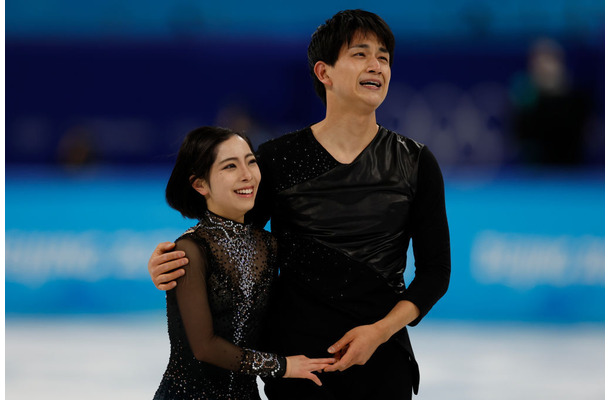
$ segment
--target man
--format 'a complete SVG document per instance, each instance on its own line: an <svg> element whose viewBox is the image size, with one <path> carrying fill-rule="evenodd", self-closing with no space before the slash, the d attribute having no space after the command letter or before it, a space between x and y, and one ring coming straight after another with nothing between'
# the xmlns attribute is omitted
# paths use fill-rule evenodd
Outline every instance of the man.
<svg viewBox="0 0 610 400"><path fill-rule="evenodd" d="M360 10L348 10L336 14L314 33L308 50L309 64L316 91L326 106L326 117L320 122L261 145L257 155L262 175L256 206L248 216L253 223L262 226L271 218L271 229L278 240L278 258L280 273L272 300L272 307L266 340L270 350L283 354L302 354L318 357L334 354L338 361L320 374L323 386L278 379L265 381L265 391L269 399L408 399L418 390L419 374L405 325L415 326L447 290L450 272L449 236L445 209L443 180L437 162L426 147L377 125L375 112L385 99L390 81L395 38L385 22L375 14ZM149 271L157 287L166 290L173 287L186 262L179 252L168 252L173 245L162 242L149 260ZM412 239L416 268L414 280L405 288L404 279L407 247Z"/></svg>

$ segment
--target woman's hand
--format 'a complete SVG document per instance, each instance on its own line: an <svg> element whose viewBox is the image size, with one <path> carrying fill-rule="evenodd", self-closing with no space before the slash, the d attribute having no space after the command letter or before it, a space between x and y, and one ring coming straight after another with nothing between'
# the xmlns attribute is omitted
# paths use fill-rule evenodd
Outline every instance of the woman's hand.
<svg viewBox="0 0 610 400"><path fill-rule="evenodd" d="M303 355L299 355L297 356L293 356L287 357L286 374L285 372L284 378L302 378L311 380L319 386L323 386L319 378L312 372L322 372L323 369L333 364L336 360L333 358L327 358L311 359Z"/></svg>
<svg viewBox="0 0 610 400"><path fill-rule="evenodd" d="M170 251L175 247L175 243L171 242L163 242L158 244L150 258L148 264L148 270L152 280L156 287L160 290L166 291L172 289L177 285L176 280L185 274L185 269L176 269L187 264L188 260L183 251Z"/></svg>

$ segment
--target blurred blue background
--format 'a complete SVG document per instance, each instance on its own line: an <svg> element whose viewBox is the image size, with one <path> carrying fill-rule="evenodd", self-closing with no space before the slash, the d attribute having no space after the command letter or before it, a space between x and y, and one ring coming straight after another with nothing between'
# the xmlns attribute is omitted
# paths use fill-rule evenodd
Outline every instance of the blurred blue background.
<svg viewBox="0 0 610 400"><path fill-rule="evenodd" d="M430 319L494 321L600 322L604 321L604 2L579 0L517 0L509 2L462 0L426 2L312 1L300 6L277 1L252 2L142 1L9 0L5 5L6 128L6 255L5 286L6 315L101 314L164 310L164 296L152 286L145 265L157 242L173 240L192 223L164 204L164 187L182 137L195 126L216 124L246 131L256 144L323 119L323 106L315 96L307 69L306 50L310 35L324 20L344 8L363 8L382 15L396 34L397 42L389 96L378 112L378 122L428 145L439 160L445 176L453 258L453 275L449 291L429 315Z"/></svg>
<svg viewBox="0 0 610 400"><path fill-rule="evenodd" d="M157 242L173 240L192 224L164 204L164 189L183 135L197 126L215 124L246 131L256 144L323 119L324 108L314 93L307 69L306 49L313 30L342 8L362 8L378 13L393 28L397 41L389 95L377 113L380 124L429 145L443 169L452 246L453 272L449 291L411 334L422 373L421 400L601 399L604 391L604 94L604 3L600 0L439 0L426 2L313 0L299 5L272 0L253 2L226 1L160 0L7 0L5 6L5 238L6 394L12 399L151 399L165 368L169 350L165 324L165 298L151 283L146 264ZM413 258L410 252L406 280L413 274Z"/></svg>

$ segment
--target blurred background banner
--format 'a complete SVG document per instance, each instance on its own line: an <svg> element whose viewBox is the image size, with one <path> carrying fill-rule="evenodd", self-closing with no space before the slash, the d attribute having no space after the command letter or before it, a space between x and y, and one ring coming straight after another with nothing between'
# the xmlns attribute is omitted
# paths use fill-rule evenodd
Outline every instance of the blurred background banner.
<svg viewBox="0 0 610 400"><path fill-rule="evenodd" d="M422 371L421 400L601 399L604 391L603 373L605 268L604 185L605 139L604 94L605 6L602 0L440 0L419 2L314 0L300 4L282 1L118 0L7 0L5 6L5 290L7 399L122 399L151 398L165 368L169 348L165 324L165 296L152 285L147 270L147 260L158 242L174 240L193 223L165 205L164 191L179 145L187 132L201 125L219 125L246 132L256 144L322 120L325 111L313 88L307 66L306 49L314 29L341 9L360 8L380 14L395 32L396 46L389 95L376 114L379 124L426 144L437 158L444 174L452 248L452 276L449 290L411 335ZM413 275L413 255L409 252L406 280Z"/></svg>
<svg viewBox="0 0 610 400"><path fill-rule="evenodd" d="M185 133L200 125L221 125L247 132L256 144L320 120L324 111L312 88L307 69L306 50L309 38L317 26L340 9L361 7L379 13L389 24L398 38L389 94L377 115L380 124L429 145L445 173L454 270L450 291L429 317L463 319L582 321L602 321L604 317L604 113L604 5L602 1L559 0L502 2L459 0L432 2L372 4L335 1L314 2L302 7L276 2L241 3L182 1L79 2L70 0L26 1L6 3L6 314L114 313L162 309L165 303L148 278L146 262L157 242L173 240L194 221L186 221L164 204L163 193L176 151Z"/></svg>
<svg viewBox="0 0 610 400"><path fill-rule="evenodd" d="M453 274L449 292L430 313L429 318L502 321L599 322L604 320L604 206L603 175L560 174L513 174L489 181L479 178L447 175L447 205L452 241ZM46 172L22 169L6 174L6 314L112 313L162 310L165 305L163 295L153 287L145 264L157 242L173 240L196 221L184 219L164 203L163 192L170 167L155 169L90 170L86 173ZM413 258L410 253L407 276L413 273Z"/></svg>
<svg viewBox="0 0 610 400"><path fill-rule="evenodd" d="M361 7L382 15L396 34L397 42L389 97L379 110L379 120L387 127L430 145L444 169L469 166L488 169L524 163L563 164L599 167L603 164L604 36L604 3L599 0L517 0L509 2L486 0L447 0L431 2L372 2L313 1L301 6L274 2L129 1L13 1L6 2L6 159L8 166L18 163L53 165L171 163L171 155L186 132L198 125L218 124L248 131L256 144L319 120L323 115L322 104L315 96L307 69L306 51L310 36L317 26L340 9Z"/></svg>

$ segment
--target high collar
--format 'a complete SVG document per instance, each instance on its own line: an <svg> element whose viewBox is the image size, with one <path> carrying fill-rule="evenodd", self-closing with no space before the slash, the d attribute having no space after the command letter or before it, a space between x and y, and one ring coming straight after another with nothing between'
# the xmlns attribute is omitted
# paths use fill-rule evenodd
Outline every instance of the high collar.
<svg viewBox="0 0 610 400"><path fill-rule="evenodd" d="M207 210L205 214L201 220L200 219L200 224L214 228L219 228L224 231L228 231L232 232L236 235L242 235L250 232L251 225L246 223L241 223L219 215Z"/></svg>

